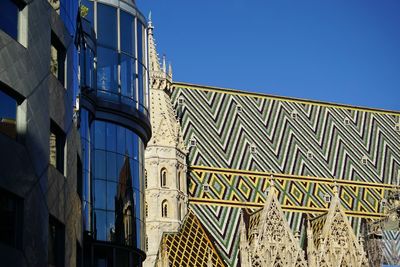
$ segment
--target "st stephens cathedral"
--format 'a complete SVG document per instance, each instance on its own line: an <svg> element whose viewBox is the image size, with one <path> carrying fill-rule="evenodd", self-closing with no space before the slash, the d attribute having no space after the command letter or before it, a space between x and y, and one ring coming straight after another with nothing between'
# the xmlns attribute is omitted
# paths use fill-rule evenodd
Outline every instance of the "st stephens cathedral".
<svg viewBox="0 0 400 267"><path fill-rule="evenodd" d="M153 24L149 20L148 39L150 63L150 96L152 135L145 152L146 220L146 242L147 256L144 266L244 266L365 266L400 265L399 199L400 163L400 113L391 111L276 96L177 82L173 81L171 65L167 67L165 56L161 60L157 54Z"/></svg>

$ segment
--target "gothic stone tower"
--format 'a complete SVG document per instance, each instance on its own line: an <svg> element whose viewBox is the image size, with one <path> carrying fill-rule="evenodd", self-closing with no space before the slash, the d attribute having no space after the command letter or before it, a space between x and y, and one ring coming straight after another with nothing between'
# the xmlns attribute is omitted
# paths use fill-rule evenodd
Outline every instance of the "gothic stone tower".
<svg viewBox="0 0 400 267"><path fill-rule="evenodd" d="M172 106L169 94L172 83L172 71L170 65L167 73L165 57L161 67L156 50L153 35L153 26L149 18L148 34L150 66L150 88L151 86L150 95L151 108L150 113L153 136L149 143L145 152L146 180L145 184L146 188L145 196L146 200L146 204L147 258L143 266L154 266L159 248L161 239L163 232L177 232L182 222L183 218L187 211L187 203L188 197L187 193L186 172L186 158L187 152L184 146L179 124Z"/></svg>

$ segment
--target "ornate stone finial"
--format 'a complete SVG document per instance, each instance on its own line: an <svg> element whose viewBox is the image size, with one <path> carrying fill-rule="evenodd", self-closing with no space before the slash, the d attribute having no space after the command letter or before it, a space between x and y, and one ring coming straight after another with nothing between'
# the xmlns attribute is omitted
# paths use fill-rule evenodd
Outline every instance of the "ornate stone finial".
<svg viewBox="0 0 400 267"><path fill-rule="evenodd" d="M274 175L271 174L270 179L270 187L273 188L275 187L275 179Z"/></svg>
<svg viewBox="0 0 400 267"><path fill-rule="evenodd" d="M172 66L171 62L169 62L168 67L168 75L172 80Z"/></svg>
<svg viewBox="0 0 400 267"><path fill-rule="evenodd" d="M152 13L150 10L148 17L148 28L154 29L152 28L154 28L152 24Z"/></svg>
<svg viewBox="0 0 400 267"><path fill-rule="evenodd" d="M334 180L333 191L334 196L337 197L338 197L339 192L338 187L336 180Z"/></svg>
<svg viewBox="0 0 400 267"><path fill-rule="evenodd" d="M162 60L162 70L165 74L167 72L166 65L166 56L164 53Z"/></svg>

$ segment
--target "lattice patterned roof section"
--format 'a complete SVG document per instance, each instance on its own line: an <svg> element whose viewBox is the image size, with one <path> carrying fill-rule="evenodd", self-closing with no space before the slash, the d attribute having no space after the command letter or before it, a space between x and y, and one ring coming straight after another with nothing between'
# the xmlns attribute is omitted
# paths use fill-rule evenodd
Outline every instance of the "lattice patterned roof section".
<svg viewBox="0 0 400 267"><path fill-rule="evenodd" d="M219 267L225 266L222 260L216 251L206 232L201 225L201 224L192 211L189 211L179 232L177 233L168 233L163 235L162 242L166 246L169 263L169 266L208 267L208 266ZM158 254L161 255L161 250Z"/></svg>
<svg viewBox="0 0 400 267"><path fill-rule="evenodd" d="M311 228L313 233L314 241L315 246L318 247L319 245L320 239L318 238L322 235L322 231L326 221L327 216L327 212L323 214L313 218L310 220Z"/></svg>

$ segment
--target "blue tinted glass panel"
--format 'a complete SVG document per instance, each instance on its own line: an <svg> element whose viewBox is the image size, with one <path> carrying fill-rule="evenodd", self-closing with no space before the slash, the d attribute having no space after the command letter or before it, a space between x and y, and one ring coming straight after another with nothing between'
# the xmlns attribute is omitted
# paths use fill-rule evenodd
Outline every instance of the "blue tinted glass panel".
<svg viewBox="0 0 400 267"><path fill-rule="evenodd" d="M113 50L101 47L98 47L97 51L98 55L97 72L97 86L99 90L111 91L116 93L118 89L117 67L118 65L118 54Z"/></svg>
<svg viewBox="0 0 400 267"><path fill-rule="evenodd" d="M81 75L84 77L81 77L81 81L82 85L92 88L94 88L94 77L95 73L94 68L94 53L88 46L87 48L83 50L83 56L84 54L83 60L81 56Z"/></svg>
<svg viewBox="0 0 400 267"><path fill-rule="evenodd" d="M108 151L116 151L116 125L112 123L106 123L106 131L107 135L106 140L107 146L106 146Z"/></svg>
<svg viewBox="0 0 400 267"><path fill-rule="evenodd" d="M120 24L121 36L121 51L130 55L134 56L135 52L134 41L134 34L135 36L134 27L134 17L131 15L123 11L121 11L120 16L121 20Z"/></svg>
<svg viewBox="0 0 400 267"><path fill-rule="evenodd" d="M144 99L144 91L146 87L145 82L146 84L146 70L143 65L139 64L138 82L139 86L138 91L139 102L141 106L140 105L140 110L143 111L143 107L145 106Z"/></svg>
<svg viewBox="0 0 400 267"><path fill-rule="evenodd" d="M3 119L8 119L15 120L16 118L16 110L17 104L15 100L11 97L6 94L0 90L0 121Z"/></svg>
<svg viewBox="0 0 400 267"><path fill-rule="evenodd" d="M74 31L76 27L76 17L78 10L78 1L64 0L60 0L61 4L60 13L60 15L66 26L68 30L71 34L75 32Z"/></svg>
<svg viewBox="0 0 400 267"><path fill-rule="evenodd" d="M143 223L138 219L136 219L135 222L136 231L137 233L141 233L141 232L143 228ZM139 248L141 248L141 235L139 234L137 235L136 236L136 246Z"/></svg>
<svg viewBox="0 0 400 267"><path fill-rule="evenodd" d="M134 149L134 140L136 137L136 135L131 132L132 131L127 130L126 141L126 148L129 156L133 158L136 151Z"/></svg>
<svg viewBox="0 0 400 267"><path fill-rule="evenodd" d="M126 153L126 144L125 140L126 130L124 127L118 126L117 127L117 152L123 155Z"/></svg>
<svg viewBox="0 0 400 267"><path fill-rule="evenodd" d="M18 17L18 9L14 2L10 0L1 0L0 3L0 9L1 13L0 20L0 29L2 30L15 39L17 39Z"/></svg>
<svg viewBox="0 0 400 267"><path fill-rule="evenodd" d="M89 21L93 27L94 24L93 15L94 14L93 9L93 2L92 2L88 0L81 0L82 5L88 8L88 12L86 16L85 15L85 19Z"/></svg>
<svg viewBox="0 0 400 267"><path fill-rule="evenodd" d="M94 176L95 178L106 179L106 152L103 150L95 150L95 155L93 165L94 163Z"/></svg>
<svg viewBox="0 0 400 267"><path fill-rule="evenodd" d="M143 38L143 28L142 24L138 19L137 24L137 37L138 55L138 59L140 63L143 63L143 56L145 52L144 53Z"/></svg>
<svg viewBox="0 0 400 267"><path fill-rule="evenodd" d="M115 198L117 194L117 188L118 184L114 182L107 182L107 210L115 210Z"/></svg>
<svg viewBox="0 0 400 267"><path fill-rule="evenodd" d="M94 125L95 129L94 134L95 134L94 138L95 144L95 148L98 149L105 149L106 147L106 137L105 122L101 121L96 121Z"/></svg>
<svg viewBox="0 0 400 267"><path fill-rule="evenodd" d="M143 141L140 138L139 140L139 160L143 165L144 163L144 153L145 149Z"/></svg>
<svg viewBox="0 0 400 267"><path fill-rule="evenodd" d="M105 46L116 49L117 47L117 15L116 8L102 4L98 3L97 6L97 29L98 43Z"/></svg>
<svg viewBox="0 0 400 267"><path fill-rule="evenodd" d="M104 211L95 210L95 226L96 236L98 240L102 240L105 241L106 239L106 225L107 221L106 217L106 212Z"/></svg>
<svg viewBox="0 0 400 267"><path fill-rule="evenodd" d="M132 184L134 189L139 191L140 190L140 186L139 181L140 180L139 173L139 165L138 161L134 160L131 160L130 164L131 166L131 170L132 180L133 178Z"/></svg>
<svg viewBox="0 0 400 267"><path fill-rule="evenodd" d="M135 65L135 61L132 57L121 54L121 91L122 95L126 96L132 99L136 99L135 88L135 80L136 74Z"/></svg>
<svg viewBox="0 0 400 267"><path fill-rule="evenodd" d="M107 235L106 240L109 241L115 241L115 213L112 211L108 211L107 214L107 222L106 229Z"/></svg>
<svg viewBox="0 0 400 267"><path fill-rule="evenodd" d="M118 179L119 177L119 176L122 170L125 158L125 156L121 154L116 154L117 165L117 169Z"/></svg>
<svg viewBox="0 0 400 267"><path fill-rule="evenodd" d="M107 180L112 181L117 181L117 176L118 176L117 172L116 163L116 154L113 152L107 152Z"/></svg>
<svg viewBox="0 0 400 267"><path fill-rule="evenodd" d="M106 209L106 182L103 180L99 180L95 179L94 185L95 195L94 205L96 209Z"/></svg>

